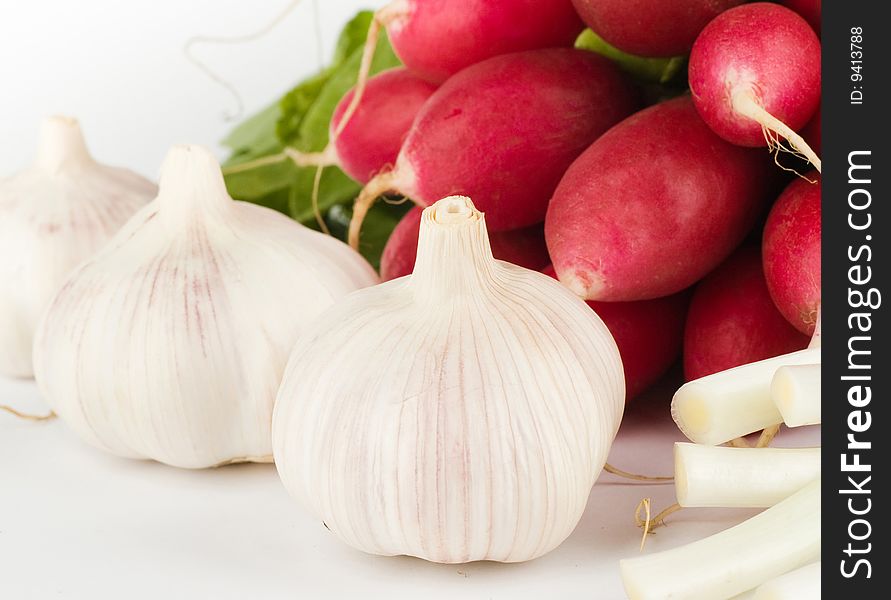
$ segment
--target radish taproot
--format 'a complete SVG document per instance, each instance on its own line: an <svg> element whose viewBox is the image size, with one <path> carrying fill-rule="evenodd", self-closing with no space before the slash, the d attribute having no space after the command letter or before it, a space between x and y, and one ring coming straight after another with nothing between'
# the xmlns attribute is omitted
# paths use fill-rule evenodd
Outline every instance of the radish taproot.
<svg viewBox="0 0 891 600"><path fill-rule="evenodd" d="M769 162L757 151L729 144L710 130L697 114L689 97L681 97L648 108L619 123L595 142L571 165L556 189L547 212L545 232L551 259L561 281L582 297L591 300L616 301L642 300L670 295L692 285L725 259L744 238L760 212L769 183Z"/></svg>
<svg viewBox="0 0 891 600"><path fill-rule="evenodd" d="M688 381L738 366L806 348L810 339L791 326L777 309L770 297L764 275L760 253L757 246L744 246L701 282L695 290L687 316L684 334L684 374Z"/></svg>
<svg viewBox="0 0 891 600"><path fill-rule="evenodd" d="M740 4L745 0L675 0L664 2L653 2L649 0L572 0L584 22L596 33L615 47L632 54L649 57L668 57L688 53L700 31L715 17L723 11Z"/></svg>
<svg viewBox="0 0 891 600"><path fill-rule="evenodd" d="M637 396L648 388L667 372L680 354L683 335L685 314L689 303L689 293L684 292L665 297L649 300L630 302L605 302L587 301L588 305L594 310L607 327L616 342L622 360L626 384L626 401ZM556 273L551 265L541 271L556 279Z"/></svg>
<svg viewBox="0 0 891 600"><path fill-rule="evenodd" d="M549 199L565 170L579 154L607 129L632 112L638 103L635 90L608 60L586 51L558 48L503 55L478 63L453 76L430 97L415 119L392 170L380 173L369 182L356 201L349 234L350 245L357 248L361 223L376 197L389 192L401 193L424 207L452 193L471 196L478 209L485 213L490 232L517 229L543 221Z"/></svg>
<svg viewBox="0 0 891 600"><path fill-rule="evenodd" d="M543 229L540 224L521 229L489 233L489 240L493 257L532 270L540 270L549 263L549 259L543 233ZM413 207L400 221L390 236L381 256L381 279L385 281L412 274L417 252L422 211L421 207Z"/></svg>
<svg viewBox="0 0 891 600"><path fill-rule="evenodd" d="M385 167L394 163L400 148L415 116L426 101L437 89L436 85L414 75L403 67L396 67L379 73L367 80L364 103L357 107L351 118L340 131L336 133L356 93L355 87L345 94L336 107L330 123L329 144L322 152L301 152L293 148L286 148L282 153L244 162L223 169L225 174L241 172L288 159L300 167L311 167L338 166L353 179L364 184Z"/></svg>
<svg viewBox="0 0 891 600"><path fill-rule="evenodd" d="M693 46L689 62L689 84L697 110L709 126L723 138L735 144L754 147L767 145L771 150L783 148L781 137L788 142L794 153L800 153L820 171L821 163L817 155L797 132L812 118L820 101L821 83L821 45L815 33L804 19L790 9L773 3L757 2L736 7L721 13L703 29Z"/></svg>
<svg viewBox="0 0 891 600"><path fill-rule="evenodd" d="M762 244L763 264L768 289L773 300L782 315L796 328L803 333L810 335L814 332L821 300L821 188L819 176L814 172L805 176L814 179L816 184L803 178L790 183L777 200L771 210L765 225Z"/></svg>

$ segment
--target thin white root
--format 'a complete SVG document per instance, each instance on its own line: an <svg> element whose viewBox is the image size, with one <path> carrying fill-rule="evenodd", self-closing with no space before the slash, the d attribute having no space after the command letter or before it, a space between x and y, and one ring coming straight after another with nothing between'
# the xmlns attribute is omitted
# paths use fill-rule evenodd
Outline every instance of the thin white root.
<svg viewBox="0 0 891 600"><path fill-rule="evenodd" d="M232 96L236 103L236 109L234 113L224 112L224 120L229 121L241 118L244 108L242 97L234 85L218 74L205 63L193 55L192 49L197 44L241 44L257 40L266 35L277 26L300 4L301 0L292 0L280 13L264 26L252 33L238 36L227 37L213 36L196 36L191 38L185 43L183 50L188 60L212 80L227 91Z"/></svg>
<svg viewBox="0 0 891 600"><path fill-rule="evenodd" d="M20 419L38 422L52 420L58 416L52 411L45 415L35 415L19 411L7 405L0 405L0 409L13 415Z"/></svg>
<svg viewBox="0 0 891 600"><path fill-rule="evenodd" d="M624 478L637 481L655 483L673 482L674 476L650 476L632 473L617 468L607 463L603 466L603 470L609 473Z"/></svg>
<svg viewBox="0 0 891 600"><path fill-rule="evenodd" d="M732 108L738 113L755 121L768 130L785 138L793 149L802 155L821 173L821 160L801 136L762 107L750 90L732 95ZM770 145L770 136L767 141Z"/></svg>
<svg viewBox="0 0 891 600"><path fill-rule="evenodd" d="M636 526L642 529L642 537L640 546L640 550L643 550L648 535L652 534L654 530L666 525L665 521L668 516L682 509L682 507L676 503L659 512L655 517L651 516L651 498L645 498L640 501L635 510L634 518ZM645 516L641 516L642 511Z"/></svg>
<svg viewBox="0 0 891 600"><path fill-rule="evenodd" d="M807 349L752 363L717 373L686 383L676 392L672 401L671 413L680 430L693 442L710 445L718 445L748 434L782 423L782 416L771 398L770 388L774 374L779 367L788 365L821 363L820 349Z"/></svg>
<svg viewBox="0 0 891 600"><path fill-rule="evenodd" d="M348 240L350 246L354 249L358 251L361 226L369 210L379 196L386 193L394 190L395 176L395 171L383 172L372 178L362 190L354 203L353 214L349 225Z"/></svg>
<svg viewBox="0 0 891 600"><path fill-rule="evenodd" d="M796 427L821 423L821 365L792 365L779 368L774 375L771 386L771 396L786 425L790 427Z"/></svg>
<svg viewBox="0 0 891 600"><path fill-rule="evenodd" d="M821 562L817 561L779 576L764 583L756 589L752 600L819 600L821 596Z"/></svg>
<svg viewBox="0 0 891 600"><path fill-rule="evenodd" d="M248 171L282 162L289 158L297 167L326 166L338 165L338 159L333 147L329 146L321 152L301 152L293 148L286 148L280 153L267 156L222 168L223 175L228 175Z"/></svg>
<svg viewBox="0 0 891 600"><path fill-rule="evenodd" d="M821 448L738 448L700 445L688 443L676 443L674 448L675 470L675 487L678 504L684 507L769 507L790 496L810 482L820 477L821 467Z"/></svg>
<svg viewBox="0 0 891 600"><path fill-rule="evenodd" d="M683 598L687 600L712 600L731 597L756 587L773 578L819 559L821 547L821 481L817 479L786 499L742 523L710 537L670 550L620 561L620 570L625 590L630 600L662 600L666 598Z"/></svg>

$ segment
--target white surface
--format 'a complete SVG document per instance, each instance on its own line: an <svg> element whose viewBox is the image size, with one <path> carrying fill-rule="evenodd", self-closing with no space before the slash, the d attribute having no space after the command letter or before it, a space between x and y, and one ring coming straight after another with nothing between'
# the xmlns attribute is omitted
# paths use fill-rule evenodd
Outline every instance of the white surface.
<svg viewBox="0 0 891 600"><path fill-rule="evenodd" d="M41 117L59 112L80 118L91 151L103 162L128 167L154 179L166 150L174 143L198 143L214 147L235 124L224 120L224 115L237 107L232 97L187 60L182 47L192 36L239 36L261 30L292 1L288 0L2 0L0 10L0 178L27 166L34 154ZM268 105L303 77L315 72L320 65L319 43L314 26L313 6L318 6L323 61L328 62L341 26L360 9L382 7L386 0L303 0L275 29L260 39L236 45L196 45L194 54L239 90L248 114Z"/></svg>
<svg viewBox="0 0 891 600"><path fill-rule="evenodd" d="M59 420L43 423L24 422L0 411L0 598L18 599L71 598L82 599L287 599L365 598L410 599L582 599L617 600L624 598L616 561L637 554L641 534L632 522L634 508L642 497L652 497L655 510L674 503L673 486L630 483L605 473L595 487L580 525L561 547L538 560L520 564L434 565L417 559L369 556L344 545L288 497L271 465L241 465L201 471L180 470L155 463L118 459L82 444ZM671 473L673 441L680 437L667 415L669 389L628 412L610 461L625 470L654 474ZM752 514L752 510L687 509L671 517L669 526L648 538L647 553L673 547L726 528ZM0 402L35 412L46 411L32 382L0 379ZM777 445L818 444L818 431L783 432Z"/></svg>

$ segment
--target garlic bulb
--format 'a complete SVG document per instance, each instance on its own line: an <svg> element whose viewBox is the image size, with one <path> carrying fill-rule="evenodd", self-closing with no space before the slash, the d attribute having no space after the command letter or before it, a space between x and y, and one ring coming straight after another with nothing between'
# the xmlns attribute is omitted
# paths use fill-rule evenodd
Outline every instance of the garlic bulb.
<svg viewBox="0 0 891 600"><path fill-rule="evenodd" d="M352 294L321 316L295 346L278 396L273 421L274 460L287 489L348 544L375 555L410 555L445 564L485 560L512 562L535 558L558 546L576 526L621 420L624 395L623 371L617 347L600 318L580 299L546 275L493 259L483 217L466 197L448 197L424 210L419 245L414 274Z"/></svg>
<svg viewBox="0 0 891 600"><path fill-rule="evenodd" d="M15 377L32 377L32 341L38 320L52 297L75 266L95 254L139 208L148 203L157 191L154 184L130 171L100 164L89 155L77 121L67 117L49 117L43 123L37 158L32 166L7 179L0 181L0 374Z"/></svg>
<svg viewBox="0 0 891 600"><path fill-rule="evenodd" d="M299 333L339 296L377 281L372 268L347 245L302 226L273 210L229 199L218 164L209 151L197 146L181 146L172 148L162 168L159 197L134 216L102 252L79 268L56 296L38 330L35 348L36 379L49 404L70 427L91 444L122 456L154 459L174 466L200 468L231 462L271 460L271 410L288 354Z"/></svg>

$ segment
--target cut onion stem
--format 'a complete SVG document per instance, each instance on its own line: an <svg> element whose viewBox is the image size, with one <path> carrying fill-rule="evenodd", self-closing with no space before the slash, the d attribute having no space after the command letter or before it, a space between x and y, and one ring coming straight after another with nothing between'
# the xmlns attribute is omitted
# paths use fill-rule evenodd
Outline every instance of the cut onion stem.
<svg viewBox="0 0 891 600"><path fill-rule="evenodd" d="M717 445L754 432L782 423L782 416L771 398L770 388L774 374L780 366L820 363L820 348L814 348L791 353L730 369L688 382L675 393L671 408L672 415L679 428L690 440L700 444Z"/></svg>
<svg viewBox="0 0 891 600"><path fill-rule="evenodd" d="M620 561L620 570L625 590L631 600L663 600L667 598L690 600L724 600L751 589L782 574L819 559L821 534L821 495L819 478L776 505L736 526L701 540L670 550Z"/></svg>
<svg viewBox="0 0 891 600"><path fill-rule="evenodd" d="M812 481L820 477L821 462L821 448L737 448L721 446L706 446L688 443L676 443L674 448L675 468L675 486L678 503L684 507L770 507L790 496Z"/></svg>
<svg viewBox="0 0 891 600"><path fill-rule="evenodd" d="M752 600L819 600L821 596L821 562L818 561L799 568L777 577L763 584L756 589Z"/></svg>
<svg viewBox="0 0 891 600"><path fill-rule="evenodd" d="M790 427L796 427L821 423L821 364L810 364L808 365L792 365L780 367L774 375L771 386L771 396L786 425Z"/></svg>

